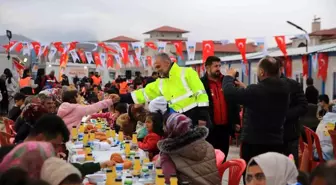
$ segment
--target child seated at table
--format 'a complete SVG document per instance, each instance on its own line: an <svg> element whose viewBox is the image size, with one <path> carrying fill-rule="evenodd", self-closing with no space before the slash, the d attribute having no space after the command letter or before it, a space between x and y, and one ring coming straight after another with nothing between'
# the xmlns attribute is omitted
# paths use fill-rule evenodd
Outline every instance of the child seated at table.
<svg viewBox="0 0 336 185"><path fill-rule="evenodd" d="M128 113L123 114L119 116L116 122L120 127L120 131L123 131L125 137L132 137L133 132L137 132L138 137L138 141L141 141L147 134L147 130L144 125L141 124L145 122L147 112L145 108L141 105L134 104L130 105L128 109Z"/></svg>
<svg viewBox="0 0 336 185"><path fill-rule="evenodd" d="M93 114L89 117L94 119L99 118L105 118L107 121L110 127L111 128L116 130L116 132L119 132L120 128L119 126L115 124L116 121L118 117L122 114L127 113L127 104L125 103L117 103L113 105L110 108L109 112L103 113L99 113Z"/></svg>
<svg viewBox="0 0 336 185"><path fill-rule="evenodd" d="M82 178L81 174L74 166L59 158L53 157L51 157L44 162L41 171L41 179L47 182L51 185L81 185L82 183Z"/></svg>
<svg viewBox="0 0 336 185"><path fill-rule="evenodd" d="M150 159L155 155L159 153L159 151L157 145L158 141L162 138L163 134L163 117L161 113L150 113L146 116L145 125L148 132L148 133L144 138L142 142L138 142L139 149L146 150L150 153L149 154Z"/></svg>
<svg viewBox="0 0 336 185"><path fill-rule="evenodd" d="M78 126L80 124L83 117L88 115L93 114L111 106L113 103L112 99L109 98L90 105L79 105L81 97L78 93L77 91L68 91L64 93L62 98L63 102L59 108L58 111L57 115L63 119L69 130L74 126Z"/></svg>

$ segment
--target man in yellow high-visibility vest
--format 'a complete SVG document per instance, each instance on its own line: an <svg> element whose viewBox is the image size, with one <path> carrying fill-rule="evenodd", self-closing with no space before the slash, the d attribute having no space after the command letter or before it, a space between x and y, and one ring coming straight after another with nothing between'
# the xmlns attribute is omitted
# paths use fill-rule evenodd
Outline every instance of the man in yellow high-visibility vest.
<svg viewBox="0 0 336 185"><path fill-rule="evenodd" d="M173 111L184 114L192 119L194 126L198 125L201 126L210 125L208 110L209 102L208 96L200 79L196 71L189 67L181 67L171 61L170 57L165 53L161 53L156 56L154 67L161 77L155 81L149 84L144 88L132 92L125 95L115 96L115 101L118 101L128 103L142 104L149 102L157 97L162 96L167 100L169 106Z"/></svg>

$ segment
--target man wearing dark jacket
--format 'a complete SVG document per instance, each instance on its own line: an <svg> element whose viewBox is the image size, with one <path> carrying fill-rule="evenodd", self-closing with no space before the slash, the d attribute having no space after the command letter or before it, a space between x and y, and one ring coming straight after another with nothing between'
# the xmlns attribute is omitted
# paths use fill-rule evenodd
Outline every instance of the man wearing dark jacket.
<svg viewBox="0 0 336 185"><path fill-rule="evenodd" d="M246 87L242 82L235 80L236 72L234 69L229 69L223 81L223 88L225 96L228 100L233 101L244 106L244 119L242 133L241 132L242 142L241 157L247 162L253 157L268 152L276 152L283 153L283 129L289 105L289 90L286 82L282 79L280 79L280 63L272 57L265 57L258 62L258 84L252 84Z"/></svg>
<svg viewBox="0 0 336 185"><path fill-rule="evenodd" d="M314 82L312 78L307 78L306 83L307 87L305 93L306 98L308 102L308 103L317 104L318 102L319 91L314 87Z"/></svg>
<svg viewBox="0 0 336 185"><path fill-rule="evenodd" d="M288 78L286 78L282 73L281 78L283 79L287 82L290 92L290 97L289 108L287 112L286 119L286 121L284 125L284 154L288 156L288 155L293 154L295 161L295 162L298 167L299 154L298 150L299 144L299 139L301 131L302 125L300 125L299 120L300 117L305 115L305 114L308 110L308 104L305 95L301 86L298 82L292 79Z"/></svg>
<svg viewBox="0 0 336 185"><path fill-rule="evenodd" d="M220 69L221 67L220 58L215 56L211 56L207 58L205 63L206 69L206 73L201 79L202 82L209 98L209 113L211 121L213 124L213 126L209 133L210 137L210 142L214 148L219 149L225 154L225 157L227 157L229 152L229 143L230 135L233 136L237 126L237 129L240 125L239 109L240 109L239 105L229 101L224 95L222 88L222 83L224 76L221 74Z"/></svg>

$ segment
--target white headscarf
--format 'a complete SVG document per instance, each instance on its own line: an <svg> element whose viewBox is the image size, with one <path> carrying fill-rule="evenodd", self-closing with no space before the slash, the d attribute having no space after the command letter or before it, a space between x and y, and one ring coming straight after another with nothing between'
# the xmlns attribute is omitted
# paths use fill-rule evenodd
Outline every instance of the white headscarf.
<svg viewBox="0 0 336 185"><path fill-rule="evenodd" d="M148 106L149 111L155 113L153 112L157 112L160 111L163 115L167 110L167 103L166 99L162 96L158 97L151 101Z"/></svg>
<svg viewBox="0 0 336 185"><path fill-rule="evenodd" d="M269 152L257 156L251 159L249 162L248 167L253 160L254 160L262 170L266 178L266 184L269 185L288 185L297 183L298 170L297 169L293 161L292 161L286 156L285 155L273 152Z"/></svg>

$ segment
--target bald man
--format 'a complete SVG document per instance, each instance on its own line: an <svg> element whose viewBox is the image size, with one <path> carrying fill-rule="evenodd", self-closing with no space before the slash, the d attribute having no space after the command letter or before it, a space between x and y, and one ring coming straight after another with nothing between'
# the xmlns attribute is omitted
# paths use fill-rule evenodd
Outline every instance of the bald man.
<svg viewBox="0 0 336 185"><path fill-rule="evenodd" d="M285 121L286 115L289 105L289 89L287 84L284 80L280 78L280 62L271 57L265 57L259 61L257 70L258 80L258 84L252 84L246 87L243 83L238 81L235 79L236 71L233 69L229 69L223 80L223 89L228 100L244 106L244 110L243 128L241 133L242 145L242 158L247 162L253 157L266 152L276 152L283 153L283 128Z"/></svg>

